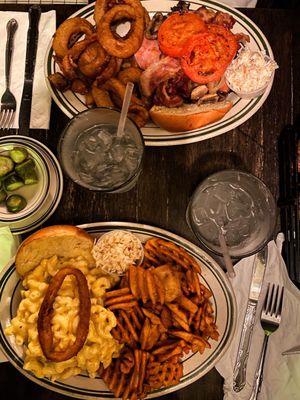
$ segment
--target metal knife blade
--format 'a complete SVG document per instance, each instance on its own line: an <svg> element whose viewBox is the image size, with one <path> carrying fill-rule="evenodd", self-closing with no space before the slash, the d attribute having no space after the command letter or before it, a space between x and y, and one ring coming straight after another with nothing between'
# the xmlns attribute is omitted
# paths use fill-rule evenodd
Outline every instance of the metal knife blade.
<svg viewBox="0 0 300 400"><path fill-rule="evenodd" d="M249 352L255 319L255 315L258 301L261 290L267 262L268 250L267 252L267 246L257 254L255 258L254 263L247 307L242 331L233 374L233 388L236 393L242 390L246 382L246 371Z"/></svg>
<svg viewBox="0 0 300 400"><path fill-rule="evenodd" d="M38 29L41 12L41 9L39 5L32 5L29 9L29 25L27 37L26 62L25 67L25 71L24 84L21 103L20 105L19 120L19 134L24 135L29 135L29 129L30 121L32 98L32 93L34 73L36 56L38 40Z"/></svg>

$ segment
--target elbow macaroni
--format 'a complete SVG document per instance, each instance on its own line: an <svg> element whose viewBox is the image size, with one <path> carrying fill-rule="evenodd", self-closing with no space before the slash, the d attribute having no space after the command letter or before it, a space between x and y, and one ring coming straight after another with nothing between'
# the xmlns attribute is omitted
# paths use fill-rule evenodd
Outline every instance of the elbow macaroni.
<svg viewBox="0 0 300 400"><path fill-rule="evenodd" d="M63 379L85 372L92 378L96 376L101 362L106 369L113 357L117 357L122 346L112 336L110 332L116 325L116 319L113 313L103 307L103 296L106 290L112 287L118 278L110 276L104 276L100 269L95 267L89 268L88 263L81 257L68 260L60 260L55 256L44 260L24 278L23 285L25 289L21 291L22 299L18 308L16 317L12 319L11 324L5 330L5 335L14 335L18 345L26 347L24 363L24 369L31 371L38 378L48 377L52 380ZM91 313L88 336L84 345L77 355L68 360L61 362L53 362L46 359L39 344L37 324L38 313L52 276L60 269L69 264L79 269L85 274L90 291L91 299ZM75 341L77 328L79 321L79 301L76 280L71 276L66 276L53 305L54 313L52 320L53 342L56 350L63 350Z"/></svg>

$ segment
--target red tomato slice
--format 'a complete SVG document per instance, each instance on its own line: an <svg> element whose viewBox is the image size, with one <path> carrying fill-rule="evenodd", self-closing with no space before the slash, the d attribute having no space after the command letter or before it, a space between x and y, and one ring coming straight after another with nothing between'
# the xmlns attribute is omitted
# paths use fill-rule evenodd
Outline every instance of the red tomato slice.
<svg viewBox="0 0 300 400"><path fill-rule="evenodd" d="M191 37L186 44L186 49L184 54L181 59L182 68L186 75L193 81L201 84L205 84L220 79L224 73L228 65L236 53L237 49L237 43L233 34L225 28L221 27L216 28L210 24L208 32L200 33Z"/></svg>
<svg viewBox="0 0 300 400"><path fill-rule="evenodd" d="M224 39L226 40L226 44L228 57L228 63L230 63L236 54L239 47L238 43L234 34L228 29L223 26L214 24L208 24L207 27L208 27L208 31L216 35L220 40Z"/></svg>
<svg viewBox="0 0 300 400"><path fill-rule="evenodd" d="M169 16L161 25L158 32L158 40L160 49L163 53L172 57L181 57L184 52L185 48L185 44L188 39L193 35L207 30L207 27L200 15L193 13L186 13L182 14L176 13Z"/></svg>

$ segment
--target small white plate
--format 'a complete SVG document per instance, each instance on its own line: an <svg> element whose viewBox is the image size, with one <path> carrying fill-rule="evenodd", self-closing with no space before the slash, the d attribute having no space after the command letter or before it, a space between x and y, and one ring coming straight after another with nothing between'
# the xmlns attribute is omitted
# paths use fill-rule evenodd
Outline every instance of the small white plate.
<svg viewBox="0 0 300 400"><path fill-rule="evenodd" d="M32 230L35 229L46 221L53 213L56 209L60 201L63 190L63 174L59 162L52 152L43 144L37 140L29 137L16 135L2 137L0 141L1 145L8 146L12 144L20 146L25 146L32 154L35 153L39 154L45 165L49 176L45 197L38 207L28 215L15 214L15 218L8 221L1 217L0 218L0 226L10 225L9 226L13 234L23 234Z"/></svg>
<svg viewBox="0 0 300 400"><path fill-rule="evenodd" d="M183 376L179 384L152 392L147 398L155 398L176 391L189 385L197 380L211 370L222 357L230 344L235 333L236 319L236 301L231 285L222 269L209 255L192 243L181 237L162 229L147 225L127 222L105 222L82 225L78 226L87 231L96 238L113 229L129 230L140 238L143 242L152 237L158 237L181 246L200 263L202 271L201 280L213 294L211 299L215 314L215 320L220 336L218 341L210 340L211 348L206 350L202 355L198 353L188 353L183 360ZM113 399L114 397L100 378L92 379L83 374L64 380L52 381L46 378L38 379L34 375L23 369L24 347L16 345L14 336L4 336L4 330L16 313L21 298L20 293L22 286L19 276L15 271L14 259L2 272L0 276L0 313L1 317L0 328L0 347L7 358L25 377L46 388L70 397L88 400L96 400Z"/></svg>
<svg viewBox="0 0 300 400"><path fill-rule="evenodd" d="M22 144L22 147L27 149L29 157L35 162L35 168L38 178L38 182L33 185L26 185L14 191L8 193L9 196L15 194L23 196L27 201L27 206L22 210L20 212L14 213L9 212L4 204L0 204L0 221L5 221L11 223L22 218L28 217L34 213L43 203L48 193L49 187L49 171L48 166L37 151ZM8 144L7 142L3 143L2 138L0 138L0 155L9 155L9 151L20 144L11 139Z"/></svg>

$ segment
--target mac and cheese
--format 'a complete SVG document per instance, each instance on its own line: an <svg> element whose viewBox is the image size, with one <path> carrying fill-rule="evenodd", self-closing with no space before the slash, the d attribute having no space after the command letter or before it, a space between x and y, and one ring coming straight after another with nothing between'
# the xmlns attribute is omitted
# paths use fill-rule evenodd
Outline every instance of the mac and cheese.
<svg viewBox="0 0 300 400"><path fill-rule="evenodd" d="M79 256L75 259L63 260L54 255L50 259L45 259L32 271L26 275L23 281L24 288L21 292L22 299L18 308L16 317L12 319L11 324L5 330L5 335L14 335L16 344L25 347L24 369L31 371L38 378L48 377L52 380L63 379L85 372L93 379L96 375L101 362L105 367L109 365L113 357L117 357L122 346L111 336L111 329L116 326L116 319L113 313L103 307L103 296L106 290L110 288L116 283L118 278L105 275L95 266L89 267L87 262ZM63 362L53 362L46 359L39 344L37 324L39 310L51 279L58 270L68 265L77 268L83 272L87 280L90 291L91 301L91 312L88 335L85 343L77 355ZM79 300L76 281L73 276L68 275L65 279L60 289L53 305L54 313L52 320L53 343L56 350L62 350L74 342L76 337L76 331L79 320Z"/></svg>

